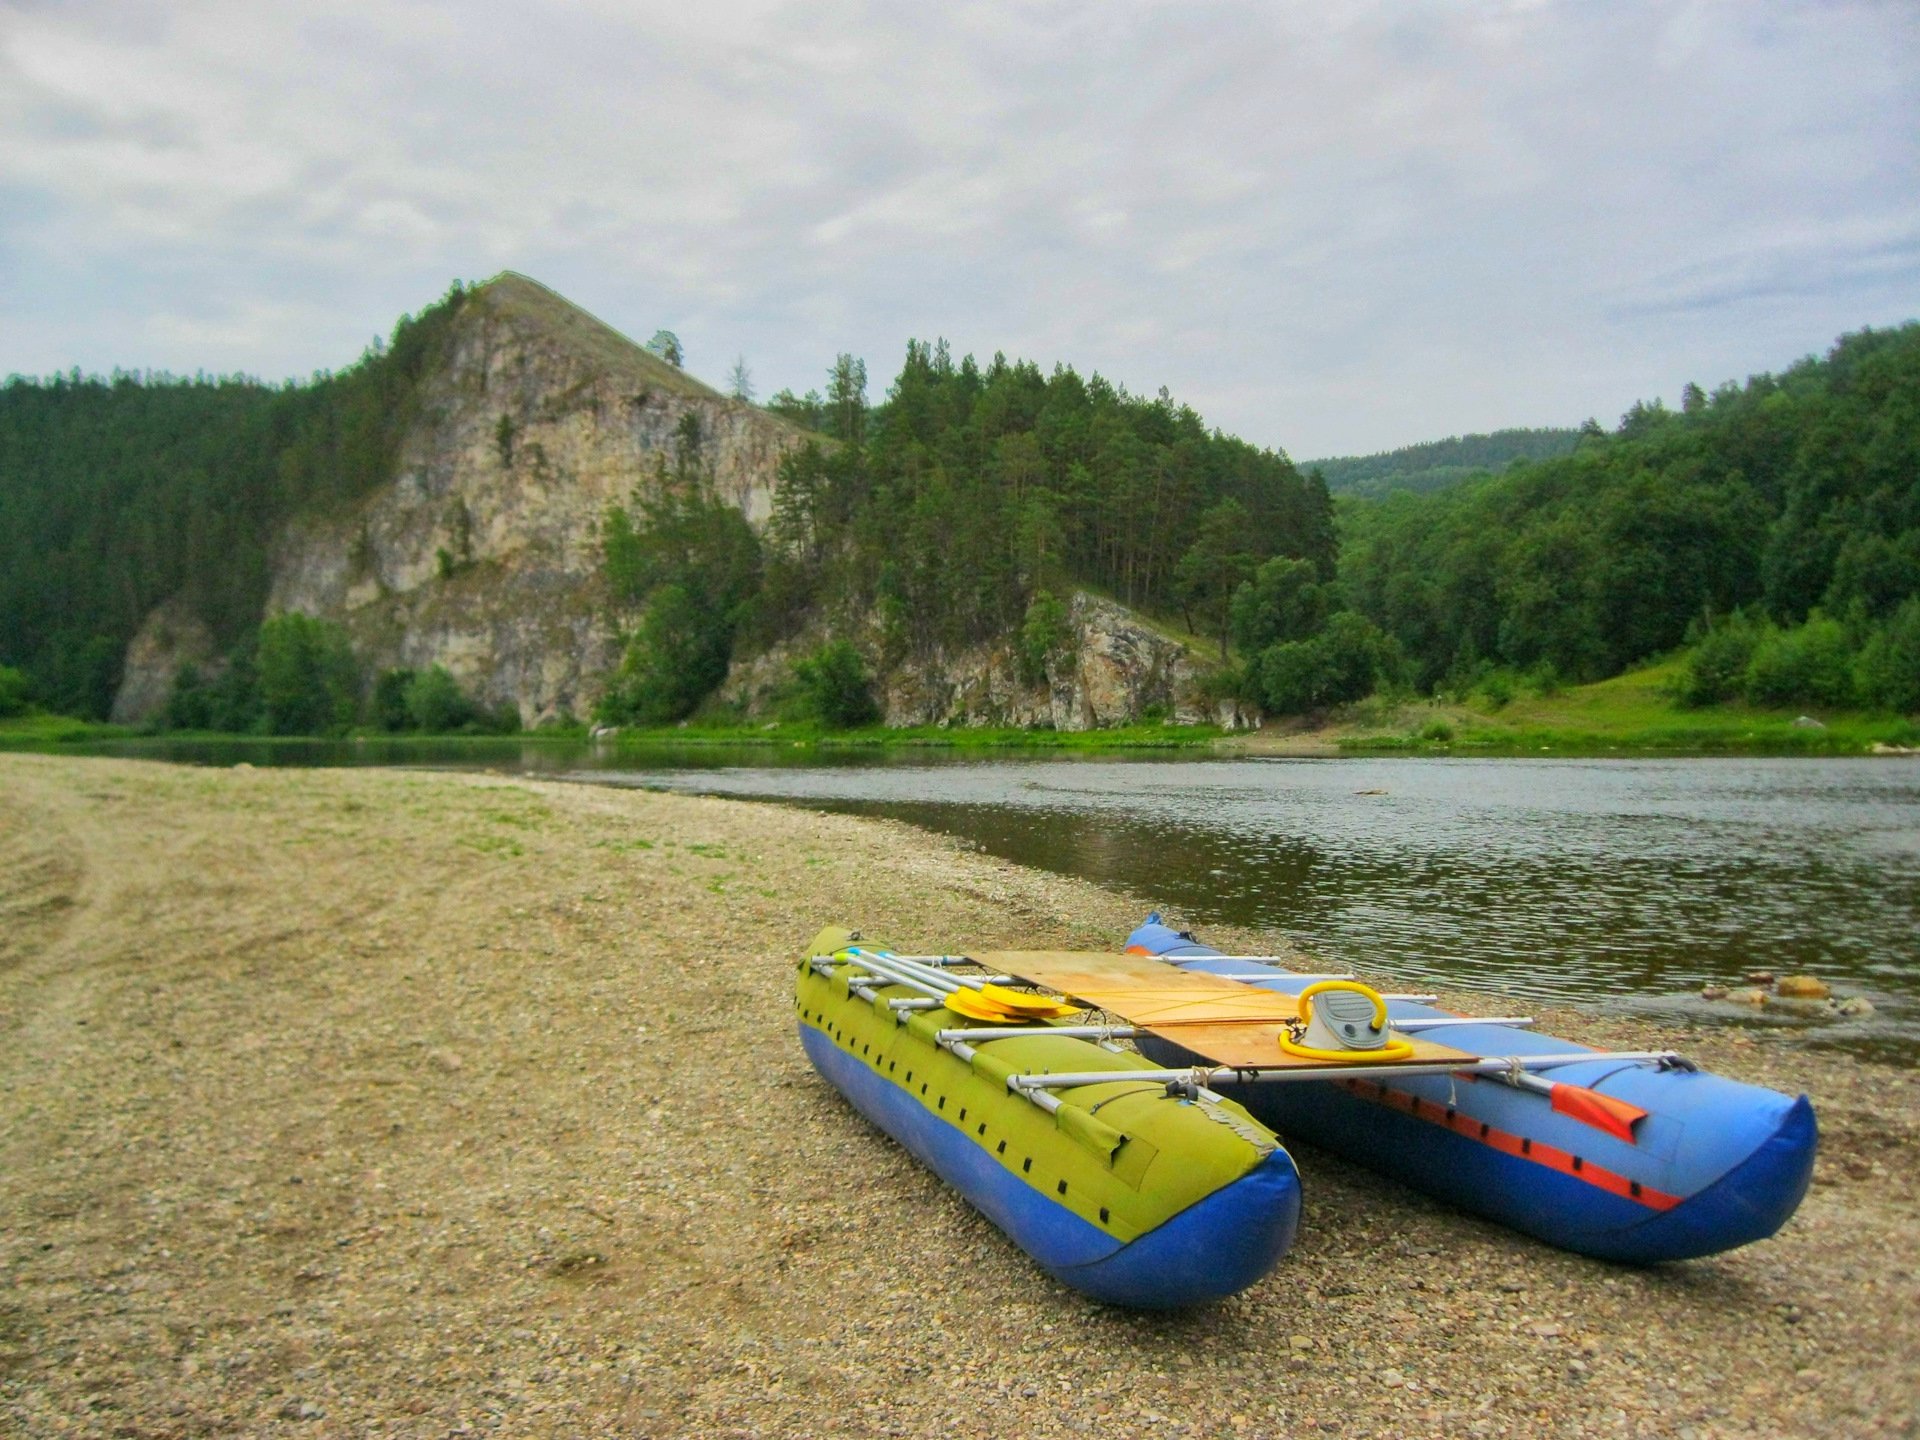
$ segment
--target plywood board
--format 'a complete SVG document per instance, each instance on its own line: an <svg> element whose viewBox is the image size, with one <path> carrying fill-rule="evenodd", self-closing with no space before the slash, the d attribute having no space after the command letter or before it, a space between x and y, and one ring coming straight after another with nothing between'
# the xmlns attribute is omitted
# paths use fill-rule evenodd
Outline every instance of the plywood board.
<svg viewBox="0 0 1920 1440"><path fill-rule="evenodd" d="M1279 1038L1299 1013L1294 996L1199 972L1185 971L1150 957L1094 952L1008 951L979 953L972 957L988 968L1070 996L1166 1038L1216 1064L1242 1068L1298 1068L1325 1065L1330 1062L1292 1055L1280 1049ZM1370 1061L1364 1051L1354 1052L1354 1065L1387 1070L1397 1064L1428 1064L1475 1060L1478 1056L1432 1042L1410 1038L1412 1054L1396 1061Z"/></svg>
<svg viewBox="0 0 1920 1440"><path fill-rule="evenodd" d="M1228 1022L1283 1022L1297 1017L1297 1003L1291 996L1195 972L1188 972L1149 958L1096 952L986 952L972 957L992 970L1018 977L1040 987L1065 994L1138 1024L1157 1029L1167 1026Z"/></svg>
<svg viewBox="0 0 1920 1440"><path fill-rule="evenodd" d="M1214 1064L1238 1068L1310 1068L1342 1063L1290 1054L1280 1048L1279 1037L1287 1032L1284 1024L1252 1023L1196 1024L1163 1029L1159 1026L1145 1027ZM1413 1053L1396 1059L1371 1059L1366 1051L1352 1051L1349 1067L1387 1070L1399 1065L1450 1063L1468 1064L1480 1057L1456 1049L1406 1036Z"/></svg>

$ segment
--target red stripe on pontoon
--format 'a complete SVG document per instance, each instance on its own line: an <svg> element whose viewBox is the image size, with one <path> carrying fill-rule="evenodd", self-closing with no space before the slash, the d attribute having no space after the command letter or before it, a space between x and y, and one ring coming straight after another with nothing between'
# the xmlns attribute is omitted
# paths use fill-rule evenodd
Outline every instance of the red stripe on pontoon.
<svg viewBox="0 0 1920 1440"><path fill-rule="evenodd" d="M1358 1078L1336 1081L1358 1097L1400 1111L1505 1153L1549 1168L1655 1210L1665 1211L1679 1204L1683 1198L1661 1192L1563 1150L1495 1128L1445 1105Z"/></svg>

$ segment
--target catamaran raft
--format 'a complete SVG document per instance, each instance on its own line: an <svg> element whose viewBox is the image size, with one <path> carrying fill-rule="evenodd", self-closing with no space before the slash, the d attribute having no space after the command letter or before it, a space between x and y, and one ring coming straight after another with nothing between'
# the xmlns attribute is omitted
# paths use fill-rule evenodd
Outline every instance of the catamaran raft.
<svg viewBox="0 0 1920 1440"><path fill-rule="evenodd" d="M1637 1260L1705 1253L1772 1233L1798 1203L1811 1162L1811 1112L1803 1098L1805 1145L1772 1114L1744 1128L1725 1112L1759 1090L1704 1076L1672 1052L1599 1052L1538 1038L1505 1022L1395 1010L1431 997L1384 996L1348 976L1300 976L1219 954L1150 922L1125 955L1051 951L905 956L836 928L820 932L799 966L796 1000L800 1038L814 1066L862 1112L958 1190L1054 1277L1103 1302L1149 1308L1186 1306L1232 1294L1263 1276L1290 1247L1300 1211L1299 1175L1266 1115L1281 1115L1323 1144L1335 1144L1354 1104L1416 1124L1416 1132L1356 1129L1360 1158L1400 1146L1380 1167L1430 1181L1427 1187L1572 1248ZM1653 1188L1616 1151L1642 1146L1656 1179L1708 1172L1724 1158L1726 1129L1769 1131L1759 1161L1733 1167L1745 1178L1677 1218L1684 1198ZM1619 1212L1518 1171L1437 1153L1423 1128L1465 1137L1633 1208ZM1510 1093L1535 1101L1539 1115L1498 1115L1523 1127L1551 1116L1544 1135L1497 1129L1459 1094ZM1433 1030L1467 1041L1488 1030L1515 1033L1526 1044L1495 1054L1425 1038ZM1591 1144L1564 1150L1561 1122L1593 1131ZM1162 943L1181 954L1176 965L1139 953ZM1543 1204L1561 1215L1558 1227L1526 1221ZM1506 1188L1498 1197L1475 1196L1472 1184ZM1340 1116L1315 1120L1332 1095ZM1708 1157L1676 1162L1682 1148ZM1684 1083L1662 1095L1663 1076Z"/></svg>

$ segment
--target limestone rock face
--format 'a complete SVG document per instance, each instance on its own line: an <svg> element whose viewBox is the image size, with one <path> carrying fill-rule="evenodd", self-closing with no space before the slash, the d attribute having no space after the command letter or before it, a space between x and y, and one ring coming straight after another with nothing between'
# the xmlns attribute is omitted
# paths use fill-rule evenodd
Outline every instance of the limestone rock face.
<svg viewBox="0 0 1920 1440"><path fill-rule="evenodd" d="M154 718L165 708L181 665L194 664L209 679L224 666L218 658L214 639L207 625L178 601L169 601L153 609L129 645L124 661L123 678L110 715L114 724L137 725Z"/></svg>
<svg viewBox="0 0 1920 1440"><path fill-rule="evenodd" d="M275 556L269 613L294 610L342 621L368 670L443 664L483 705L514 705L527 725L564 713L585 715L618 657L617 625L600 581L599 528L605 512L694 448L720 493L758 525L769 517L779 459L804 439L801 432L765 412L712 391L531 280L510 273L473 292L456 320L446 366L428 382L419 420L404 443L395 479L345 513L299 523L286 535Z"/></svg>
<svg viewBox="0 0 1920 1440"><path fill-rule="evenodd" d="M267 615L296 610L342 623L365 672L442 665L489 710L512 705L528 727L565 715L586 719L619 659L620 631L636 617L617 613L602 579L600 530L608 507L691 461L758 527L771 516L780 460L807 436L775 416L717 393L530 279L509 273L470 293L452 323L441 368L427 379L391 480L351 506L293 522L274 549ZM1078 730L1137 721L1150 712L1189 722L1246 723L1230 706L1216 713L1198 692L1206 661L1113 602L1081 593L1070 602L1070 636L1037 684L1022 676L1011 636L951 653L902 658L885 667L879 694L887 724L996 724ZM144 720L164 705L179 664L214 658L206 628L171 603L154 613L131 650L115 719ZM737 663L722 697L763 712L790 675L793 658L820 643L823 621L781 650ZM886 651L872 618L855 637L870 657Z"/></svg>
<svg viewBox="0 0 1920 1440"><path fill-rule="evenodd" d="M1069 641L1048 662L1043 682L1028 684L1007 640L924 656L909 656L885 667L875 686L886 725L998 725L1078 731L1139 721L1150 712L1184 723L1215 722L1231 727L1242 722L1230 705L1219 711L1199 694L1199 682L1207 667L1181 643L1148 627L1122 605L1079 591L1069 602ZM812 632L734 668L722 696L754 713L767 712L797 657L821 643L822 635ZM882 652L881 636L872 633L858 638L869 655Z"/></svg>

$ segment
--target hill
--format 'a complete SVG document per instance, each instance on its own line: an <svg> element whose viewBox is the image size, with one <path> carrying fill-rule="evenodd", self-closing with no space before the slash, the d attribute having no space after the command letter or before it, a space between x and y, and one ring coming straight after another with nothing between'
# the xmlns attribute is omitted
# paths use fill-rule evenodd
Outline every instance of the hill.
<svg viewBox="0 0 1920 1440"><path fill-rule="evenodd" d="M1305 468L1320 470L1332 495L1377 499L1394 492L1432 493L1479 473L1498 473L1517 461L1550 459L1572 452L1581 435L1578 429L1509 429L1418 444L1367 456L1330 458L1304 462Z"/></svg>
<svg viewBox="0 0 1920 1440"><path fill-rule="evenodd" d="M1145 400L1062 367L952 359L944 344L914 343L885 400L870 404L860 362L836 360L827 398L759 408L716 392L538 283L510 272L476 288L458 286L344 371L301 384L123 375L11 381L0 394L1 666L18 667L42 705L70 714L286 733L351 725L675 721L702 705L745 714L786 706L813 653L838 640L853 716L874 705L890 723L992 722L1076 728L1177 712L1197 719L1204 662L1191 647L1135 619L1135 607L1174 612L1218 637L1231 588L1260 558L1285 552L1331 575L1334 542L1327 495L1280 456L1219 436L1165 395Z"/></svg>
<svg viewBox="0 0 1920 1440"><path fill-rule="evenodd" d="M1920 678L1920 366L1920 324L1843 336L1827 355L1706 394L1690 386L1683 411L1637 403L1612 434L1591 433L1574 452L1425 496L1397 495L1344 508L1340 585L1347 600L1395 641L1417 689L1461 691L1501 668L1583 682L1611 676L1696 638L1714 638L1715 672L1693 688L1698 702L1741 697L1761 704L1920 706L1898 675Z"/></svg>

